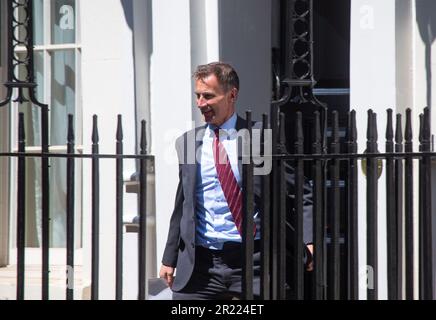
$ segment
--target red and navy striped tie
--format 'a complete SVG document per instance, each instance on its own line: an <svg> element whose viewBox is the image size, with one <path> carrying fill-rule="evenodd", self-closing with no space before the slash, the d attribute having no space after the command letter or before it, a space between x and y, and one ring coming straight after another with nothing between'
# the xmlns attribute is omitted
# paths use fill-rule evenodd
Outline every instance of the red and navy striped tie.
<svg viewBox="0 0 436 320"><path fill-rule="evenodd" d="M215 164L219 181L233 218L240 235L242 235L242 203L243 199L242 192L239 186L232 170L228 155L223 145L219 139L219 128L216 128L213 143L213 149ZM256 226L253 231L256 232Z"/></svg>

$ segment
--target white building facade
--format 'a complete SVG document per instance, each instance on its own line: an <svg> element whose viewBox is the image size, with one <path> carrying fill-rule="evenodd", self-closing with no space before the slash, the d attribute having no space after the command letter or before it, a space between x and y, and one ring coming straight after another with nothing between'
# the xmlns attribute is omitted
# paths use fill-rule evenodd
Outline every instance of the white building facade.
<svg viewBox="0 0 436 320"><path fill-rule="evenodd" d="M237 111L243 117L246 109L251 109L256 120L269 111L271 98L271 49L277 38L274 26L277 19L277 0L34 0L35 12L36 77L39 100L49 104L52 111L52 145L62 152L66 113L74 113L77 152L91 153L92 115L98 115L101 153L114 153L117 115L123 116L124 152L131 155L138 152L140 120L147 120L148 152L156 157L149 187L147 268L149 278L156 277L166 240L178 179L178 167L174 144L175 138L185 131L203 123L194 101L192 74L197 65L219 60L232 64L240 74L241 88ZM425 106L433 107L436 87L431 75L436 68L436 12L433 0L350 0L350 106L358 112L358 119L366 119L366 110L372 108L378 115L379 128L384 128L387 107L402 115L408 107L412 108L417 147L418 116ZM115 292L115 162L101 160L100 244L100 299L114 299ZM77 168L76 259L79 268L76 298L87 298L90 281L91 241L91 162L83 160ZM0 266L12 266L15 262L16 203L14 175L16 163L0 158L0 174L3 184L0 190ZM124 252L124 298L136 299L136 233L125 233ZM62 200L53 205L51 264L63 265L65 252ZM14 105L0 109L0 151L14 151L17 143L16 131L17 109ZM379 214L379 298L387 298L386 269L386 218ZM33 200L34 225L29 225L27 261L38 265L40 253L38 199L36 195ZM365 269L366 236L365 197L359 200L359 265ZM1 47L0 80L6 82L5 62L6 52L5 1L1 1ZM124 199L124 220L129 223L137 213L137 195L126 192ZM26 115L33 117L27 128L35 134L32 147L38 149L38 118L29 106ZM135 161L124 162L124 178L126 186L137 169ZM366 121L358 121L358 135L361 149L366 139ZM10 296L15 290L11 283L0 283L0 298ZM51 175L51 185L62 186L64 182L60 173ZM29 184L29 192L38 188L38 172L34 170L33 184ZM64 288L60 285L52 290L53 298L62 297ZM38 288L28 290L29 298L38 298ZM362 280L360 299L366 299L366 289ZM365 177L361 173L359 189L365 189ZM52 192L60 197L66 192L62 187ZM385 199L384 188L379 187L379 199ZM385 212L384 201L380 200L379 212ZM0 100L6 91L0 87ZM418 211L418 199L415 199L416 215ZM384 186L383 174L378 182ZM381 152L385 145L379 143Z"/></svg>

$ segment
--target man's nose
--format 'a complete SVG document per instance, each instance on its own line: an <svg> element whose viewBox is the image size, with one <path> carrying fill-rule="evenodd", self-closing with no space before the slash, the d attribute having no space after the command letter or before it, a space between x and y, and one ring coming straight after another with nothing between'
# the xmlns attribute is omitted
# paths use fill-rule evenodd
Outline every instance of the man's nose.
<svg viewBox="0 0 436 320"><path fill-rule="evenodd" d="M198 97L200 98L197 98L197 106L200 108L206 107L207 105L207 100L202 97Z"/></svg>

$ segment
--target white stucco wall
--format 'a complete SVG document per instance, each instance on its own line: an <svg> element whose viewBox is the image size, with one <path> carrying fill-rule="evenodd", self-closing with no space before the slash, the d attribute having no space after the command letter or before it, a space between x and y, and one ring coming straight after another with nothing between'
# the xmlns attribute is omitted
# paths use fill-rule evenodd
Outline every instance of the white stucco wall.
<svg viewBox="0 0 436 320"><path fill-rule="evenodd" d="M151 153L155 156L156 162L156 223L157 245L157 259L159 268L168 232L169 221L173 208L178 179L178 163L174 146L175 138L193 127L192 119L192 101L193 97L191 75L190 15L190 7L189 0L155 0L152 2L153 50L151 60L151 114L152 146Z"/></svg>
<svg viewBox="0 0 436 320"><path fill-rule="evenodd" d="M384 151L384 134L386 126L386 108L395 108L396 102L395 71L395 0L376 1L372 0L353 0L351 4L351 19L350 102L351 108L356 110L359 121L357 121L358 132L359 152L363 152L366 147L367 110L371 108L377 115L379 142L379 151ZM385 178L383 173L379 180L378 197L379 201L378 210L378 269L379 273L378 280L378 291L379 299L387 299L386 264L386 233ZM359 170L359 195L359 267L361 271L359 296L362 300L366 298L366 279L365 275L366 267L366 190L366 179L361 170Z"/></svg>
<svg viewBox="0 0 436 320"><path fill-rule="evenodd" d="M85 153L91 153L92 117L94 113L99 116L100 153L114 153L117 114L123 114L124 144L124 153L129 154L135 153L135 114L132 31L127 25L121 2L117 0L94 0L81 2L80 13L82 54L83 122L83 144ZM100 299L114 299L115 281L106 280L115 278L115 198L109 195L115 195L115 162L111 160L102 160L100 164L100 277L106 281L100 281ZM91 161L84 161L83 170L83 233L84 255L84 275L90 282L91 240L90 234L91 226ZM126 194L124 212L136 211L136 197L130 197ZM124 161L124 175L127 179L136 170L134 164L130 161Z"/></svg>

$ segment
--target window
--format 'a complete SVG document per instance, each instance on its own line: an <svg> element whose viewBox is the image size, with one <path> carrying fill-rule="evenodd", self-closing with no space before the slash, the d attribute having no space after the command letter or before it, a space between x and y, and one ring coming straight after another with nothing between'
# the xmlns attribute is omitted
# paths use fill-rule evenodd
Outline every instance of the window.
<svg viewBox="0 0 436 320"><path fill-rule="evenodd" d="M80 61L81 51L77 12L79 0L33 0L34 26L34 72L37 85L36 96L39 101L49 105L49 138L50 150L56 152L66 152L68 114L73 114L75 118L75 127L76 145L80 145L81 140L80 111ZM66 248L66 183L65 179L66 165L65 159L50 159L50 247ZM41 243L41 161L37 158L29 158L27 162L26 201L26 247L39 247ZM41 125L40 108L27 103L20 105L15 105L11 108L25 114L26 143L28 152L39 152L41 148ZM17 47L14 54L20 59L25 59L26 49ZM23 80L25 70L18 70L19 78ZM80 216L76 214L76 225L80 225ZM74 237L80 241L80 233ZM76 179L77 186L80 180ZM13 116L18 116L16 111Z"/></svg>

